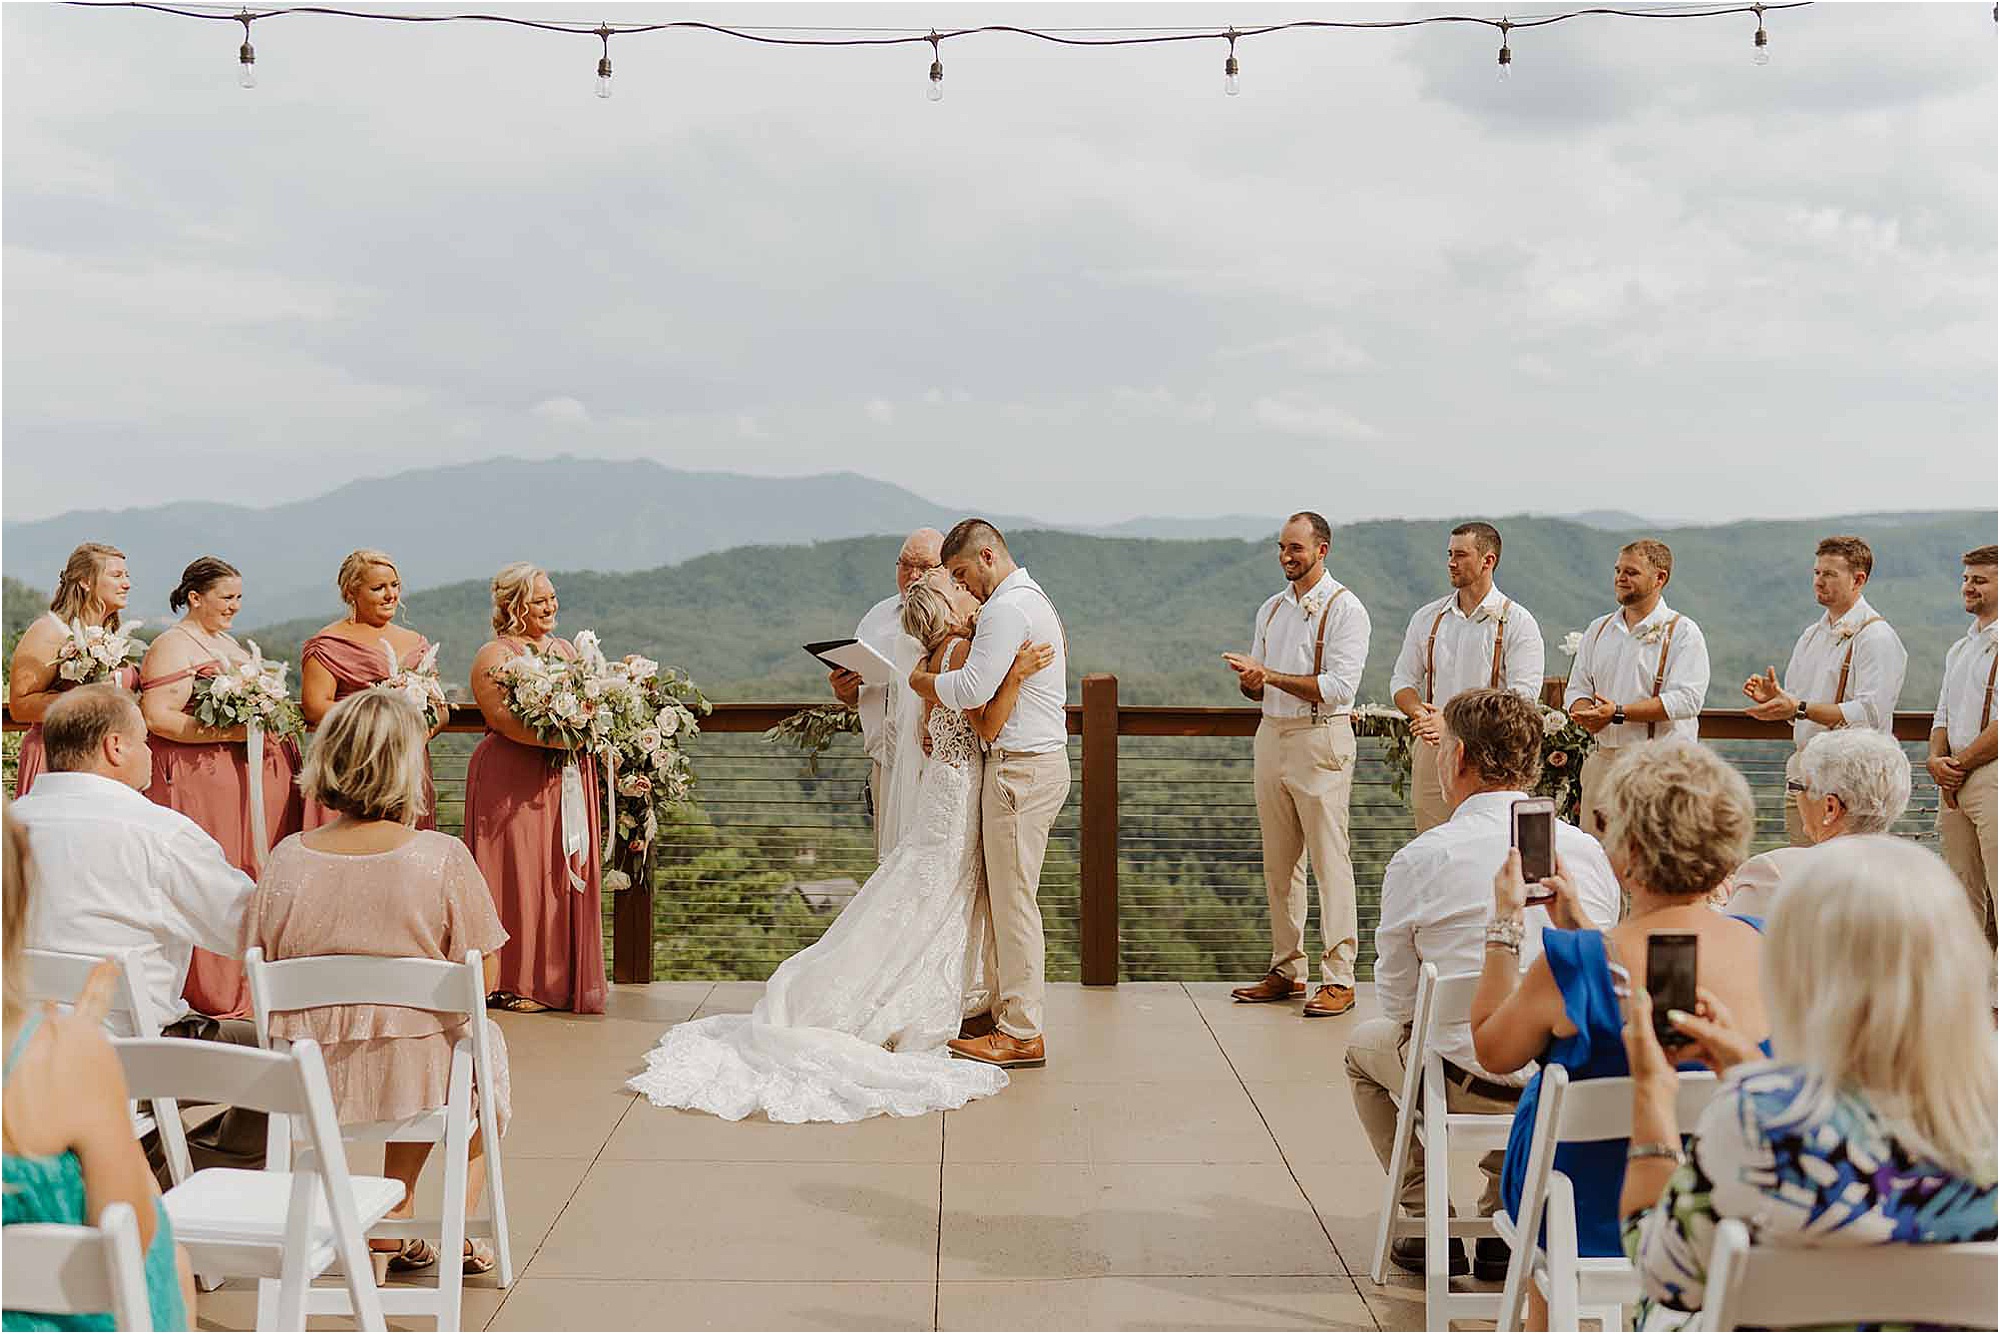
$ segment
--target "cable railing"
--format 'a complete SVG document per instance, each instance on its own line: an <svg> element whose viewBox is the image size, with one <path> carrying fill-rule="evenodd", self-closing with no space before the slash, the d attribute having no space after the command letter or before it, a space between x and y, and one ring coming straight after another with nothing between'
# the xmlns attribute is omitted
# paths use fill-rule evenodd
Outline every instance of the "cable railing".
<svg viewBox="0 0 2000 1334"><path fill-rule="evenodd" d="M1109 985L1121 980L1252 980L1269 966L1270 931L1251 769L1257 709L1118 705L1115 677L1091 676L1069 714L1072 789L1053 830L1040 890L1050 979ZM666 826L656 847L653 881L604 898L604 924L613 975L618 981L764 979L780 961L815 941L876 867L867 806L868 762L855 735L842 735L810 764L794 747L764 741L765 730L811 703L718 703L691 745L698 778L695 803ZM1414 832L1381 741L1362 738L1350 803L1351 854L1357 883L1359 973L1370 975L1383 869ZM1707 710L1701 735L1747 776L1757 803L1757 851L1784 843L1784 764L1792 748L1789 723L1763 723L1735 710ZM460 704L431 748L441 830L462 830L465 769L483 723L476 707ZM1938 793L1924 765L1931 715L1897 713L1894 731L1913 761L1914 797L1896 833L1931 840ZM1308 892L1308 949L1319 947L1317 889Z"/></svg>

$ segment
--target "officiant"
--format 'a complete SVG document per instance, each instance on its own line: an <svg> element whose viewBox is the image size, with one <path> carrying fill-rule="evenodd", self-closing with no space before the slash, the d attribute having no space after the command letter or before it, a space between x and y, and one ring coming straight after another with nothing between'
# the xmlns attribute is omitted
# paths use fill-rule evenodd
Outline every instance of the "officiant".
<svg viewBox="0 0 2000 1334"><path fill-rule="evenodd" d="M878 857L886 855L882 821L894 757L886 724L893 711L894 682L880 686L866 686L859 674L838 667L828 674L834 696L845 706L858 712L865 752L870 760L869 786L872 824L875 829ZM901 635L900 620L904 591L925 573L939 567L943 534L926 526L911 533L900 548L895 568L897 592L872 606L856 626L854 637L891 661L896 661L896 641Z"/></svg>

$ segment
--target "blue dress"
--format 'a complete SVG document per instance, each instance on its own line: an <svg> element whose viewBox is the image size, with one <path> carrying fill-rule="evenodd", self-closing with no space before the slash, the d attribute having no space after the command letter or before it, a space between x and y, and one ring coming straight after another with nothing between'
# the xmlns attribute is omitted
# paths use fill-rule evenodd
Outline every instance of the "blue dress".
<svg viewBox="0 0 2000 1334"><path fill-rule="evenodd" d="M1541 1066L1562 1065L1572 1081L1626 1076L1630 1073L1623 1038L1623 1004L1614 992L1602 932L1550 927L1543 931L1543 951L1576 1034L1554 1039L1541 1058ZM1624 1177L1628 1140L1563 1143L1556 1148L1553 1167L1569 1176L1575 1193L1579 1256L1607 1257L1624 1255L1617 1205ZM1538 1072L1521 1094L1510 1132L1501 1181L1501 1200L1511 1216L1518 1216L1533 1137L1542 1076ZM1761 932L1764 926L1760 918L1745 916L1737 918ZM1702 1070L1700 1063L1686 1063L1681 1069ZM1769 1055L1768 1040L1760 1046Z"/></svg>
<svg viewBox="0 0 2000 1334"><path fill-rule="evenodd" d="M73 1150L47 1156L4 1155L4 1224L51 1223L86 1226L86 1193L81 1164ZM156 1228L143 1261L153 1328L157 1330L191 1329L178 1278L172 1229L163 1202L155 1198ZM0 1313L0 1330L111 1330L116 1328L112 1313L58 1316L9 1310ZM7 1057L1 1081L10 1074L39 1026L43 1013L39 1009L29 1016Z"/></svg>

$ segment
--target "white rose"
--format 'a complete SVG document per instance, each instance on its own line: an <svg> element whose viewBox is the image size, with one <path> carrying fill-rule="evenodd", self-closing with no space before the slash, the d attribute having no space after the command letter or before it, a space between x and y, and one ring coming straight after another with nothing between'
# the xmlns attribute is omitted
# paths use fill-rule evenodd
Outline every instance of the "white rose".
<svg viewBox="0 0 2000 1334"><path fill-rule="evenodd" d="M640 750L649 755L655 753L661 745L663 739L658 729L654 728L647 728L640 731L637 736L636 741Z"/></svg>
<svg viewBox="0 0 2000 1334"><path fill-rule="evenodd" d="M676 712L670 708L662 710L657 719L657 726L663 738L671 738L678 733L680 726L679 718Z"/></svg>
<svg viewBox="0 0 2000 1334"><path fill-rule="evenodd" d="M549 703L550 711L559 719L568 720L577 716L581 708L580 702L574 694L566 689L555 693Z"/></svg>

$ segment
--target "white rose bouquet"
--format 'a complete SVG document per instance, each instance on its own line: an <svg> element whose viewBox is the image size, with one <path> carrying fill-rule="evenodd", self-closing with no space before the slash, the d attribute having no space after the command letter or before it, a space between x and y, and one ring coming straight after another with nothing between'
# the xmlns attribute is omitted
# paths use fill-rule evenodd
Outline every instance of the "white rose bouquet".
<svg viewBox="0 0 2000 1334"><path fill-rule="evenodd" d="M662 812L689 799L696 776L683 745L698 732L698 718L711 710L708 702L691 680L677 670L638 655L607 664L618 723L614 733L614 808L612 837L617 841L611 859L617 867L607 875L606 888L629 889L633 870L644 875L650 849L659 832Z"/></svg>
<svg viewBox="0 0 2000 1334"><path fill-rule="evenodd" d="M255 641L246 641L251 655L244 663L212 675L195 677L187 711L201 724L220 729L244 727L267 736L296 738L303 735L304 720L296 702L289 696L285 682L288 663L265 661Z"/></svg>
<svg viewBox="0 0 2000 1334"><path fill-rule="evenodd" d="M393 649L385 642L381 646L389 668L388 674L374 687L401 695L422 714L427 729L435 729L446 714L448 706L435 664L442 645L432 643L416 664L407 668L402 666Z"/></svg>
<svg viewBox="0 0 2000 1334"><path fill-rule="evenodd" d="M114 678L130 666L134 666L143 655L146 646L134 636L143 622L134 621L112 631L100 626L86 626L79 619L72 620L56 654L56 675L59 680L81 685Z"/></svg>

